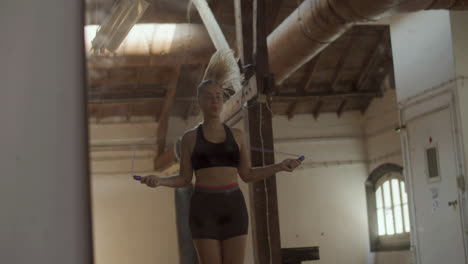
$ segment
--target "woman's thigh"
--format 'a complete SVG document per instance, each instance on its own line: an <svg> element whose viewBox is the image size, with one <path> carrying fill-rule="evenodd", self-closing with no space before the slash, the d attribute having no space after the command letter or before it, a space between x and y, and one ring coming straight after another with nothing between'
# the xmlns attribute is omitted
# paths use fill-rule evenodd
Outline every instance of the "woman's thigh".
<svg viewBox="0 0 468 264"><path fill-rule="evenodd" d="M193 239L194 245L196 249L199 262L199 264L222 264L222 256L221 243L219 240L209 239Z"/></svg>
<svg viewBox="0 0 468 264"><path fill-rule="evenodd" d="M223 264L243 264L244 262L245 251L246 241L246 235L242 235L223 240L221 243Z"/></svg>

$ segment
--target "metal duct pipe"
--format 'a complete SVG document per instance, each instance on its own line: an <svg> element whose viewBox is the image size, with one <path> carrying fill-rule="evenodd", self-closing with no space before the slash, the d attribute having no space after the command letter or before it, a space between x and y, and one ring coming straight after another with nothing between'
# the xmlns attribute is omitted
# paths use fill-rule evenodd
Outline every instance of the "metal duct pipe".
<svg viewBox="0 0 468 264"><path fill-rule="evenodd" d="M459 10L468 10L468 0L382 0L378 1L372 0L306 0L267 37L270 69L275 76L276 84L280 84L294 72L340 36L355 23L375 20L399 13L436 9Z"/></svg>

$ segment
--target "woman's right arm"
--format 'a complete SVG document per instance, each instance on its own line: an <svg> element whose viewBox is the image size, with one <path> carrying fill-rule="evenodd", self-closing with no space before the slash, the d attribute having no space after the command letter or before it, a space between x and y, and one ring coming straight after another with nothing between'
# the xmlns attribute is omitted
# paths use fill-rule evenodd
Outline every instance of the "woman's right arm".
<svg viewBox="0 0 468 264"><path fill-rule="evenodd" d="M143 176L140 183L145 184L150 187L154 187L163 186L177 188L182 187L191 183L193 176L193 171L190 159L190 153L187 134L186 132L182 138L180 147L181 149L180 165L179 174L167 177L161 177L154 175Z"/></svg>

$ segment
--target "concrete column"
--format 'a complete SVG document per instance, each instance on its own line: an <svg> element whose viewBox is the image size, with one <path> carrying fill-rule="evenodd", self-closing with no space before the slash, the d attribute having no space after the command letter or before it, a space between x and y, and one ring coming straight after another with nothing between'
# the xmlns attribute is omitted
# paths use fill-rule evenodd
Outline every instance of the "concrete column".
<svg viewBox="0 0 468 264"><path fill-rule="evenodd" d="M16 264L45 264L58 263L77 264L92 263L92 250L89 183L87 155L87 138L84 65L83 15L84 1L68 0L23 1L11 0L2 0L0 4L0 139L0 231L0 262Z"/></svg>

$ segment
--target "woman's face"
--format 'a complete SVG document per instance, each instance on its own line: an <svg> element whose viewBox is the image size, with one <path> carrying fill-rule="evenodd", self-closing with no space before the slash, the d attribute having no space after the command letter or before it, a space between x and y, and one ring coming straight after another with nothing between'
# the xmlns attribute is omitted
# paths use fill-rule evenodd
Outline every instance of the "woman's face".
<svg viewBox="0 0 468 264"><path fill-rule="evenodd" d="M201 110L206 117L219 117L222 110L223 104L223 90L215 83L210 83L202 87L199 94L198 101Z"/></svg>

